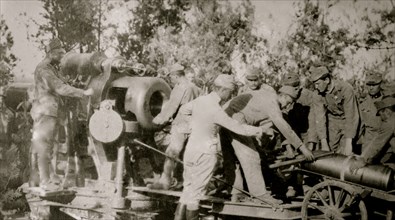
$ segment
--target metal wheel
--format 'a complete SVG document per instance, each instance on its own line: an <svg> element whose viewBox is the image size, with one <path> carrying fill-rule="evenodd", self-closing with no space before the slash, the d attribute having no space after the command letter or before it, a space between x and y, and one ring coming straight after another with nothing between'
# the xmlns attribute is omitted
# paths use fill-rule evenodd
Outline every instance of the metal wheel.
<svg viewBox="0 0 395 220"><path fill-rule="evenodd" d="M302 206L301 214L303 220L312 219L325 219L338 220L355 219L366 220L368 219L368 215L365 204L360 198L359 195L352 186L341 182L331 180L327 180L316 185L309 190L304 199Z"/></svg>

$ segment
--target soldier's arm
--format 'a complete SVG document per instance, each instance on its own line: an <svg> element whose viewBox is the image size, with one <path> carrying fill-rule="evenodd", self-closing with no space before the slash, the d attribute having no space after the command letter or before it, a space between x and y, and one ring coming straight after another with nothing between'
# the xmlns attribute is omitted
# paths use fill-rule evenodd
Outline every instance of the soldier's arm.
<svg viewBox="0 0 395 220"><path fill-rule="evenodd" d="M277 128L280 132L290 143L292 145L297 149L303 145L303 143L301 140L292 129L289 124L285 121L283 117L280 109L277 103L273 103L269 106L271 107L267 106L267 110L269 118Z"/></svg>
<svg viewBox="0 0 395 220"><path fill-rule="evenodd" d="M68 85L65 83L55 75L51 69L47 68L43 68L39 73L43 78L44 83L53 91L62 96L75 97L80 97L84 96L84 90L72 87L73 86Z"/></svg>
<svg viewBox="0 0 395 220"><path fill-rule="evenodd" d="M175 86L170 95L169 101L165 105L163 110L158 114L154 120L155 123L156 121L159 125L160 124L166 123L171 120L179 108L184 95L185 91L184 89L178 86Z"/></svg>
<svg viewBox="0 0 395 220"><path fill-rule="evenodd" d="M247 136L255 136L259 137L262 133L262 129L258 127L251 126L244 124L242 124L236 120L228 116L223 110L219 108L215 115L214 119L214 123L231 131L237 134Z"/></svg>
<svg viewBox="0 0 395 220"><path fill-rule="evenodd" d="M385 150L384 148L386 145L390 140L390 139L394 137L395 124L395 120L389 120L386 122L382 123L380 128L372 140L368 142L366 147L363 147L364 151L361 153L361 157L363 157L367 163L371 163L379 154Z"/></svg>

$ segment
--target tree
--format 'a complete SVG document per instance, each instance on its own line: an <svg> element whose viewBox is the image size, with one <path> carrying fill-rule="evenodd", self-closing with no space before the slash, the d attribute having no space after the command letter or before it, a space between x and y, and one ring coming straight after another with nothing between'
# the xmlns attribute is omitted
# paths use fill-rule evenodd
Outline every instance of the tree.
<svg viewBox="0 0 395 220"><path fill-rule="evenodd" d="M252 34L252 29L253 7L249 1L244 1L236 7L227 1L194 1L189 10L185 11L185 20L180 29L173 27L160 26L148 46L149 55L148 59L157 64L157 67L166 69L174 63L179 62L194 68L202 86L209 86L209 82L220 73L231 73L232 69L232 55L236 53L240 56L252 49L260 39Z"/></svg>
<svg viewBox="0 0 395 220"><path fill-rule="evenodd" d="M146 46L157 32L158 27L162 26L165 27L173 27L173 33L179 31L183 22L183 12L188 9L189 5L188 1L150 0L138 0L137 6L131 10L133 14L133 18L128 21L129 25L129 30L125 33L118 34L117 39L119 43L118 48L120 50L120 54L128 59L134 59L139 62L145 64L150 62L147 58L148 54L146 50Z"/></svg>
<svg viewBox="0 0 395 220"><path fill-rule="evenodd" d="M1 15L0 20L0 40L1 38L0 45L0 86L2 86L6 84L11 80L13 76L11 72L12 67L14 67L17 60L16 56L11 52L11 48L12 48L14 43L13 38L5 21Z"/></svg>
<svg viewBox="0 0 395 220"><path fill-rule="evenodd" d="M106 27L103 23L105 19L105 10L104 6L108 5L107 11L111 9L111 4L106 4L109 0L102 0L98 1L92 0L41 0L43 3L43 7L45 11L42 16L49 21L45 24L40 24L36 23L38 26L38 32L32 36L36 38L43 44L44 40L48 35L52 38L57 37L62 41L67 52L68 51L78 47L80 52L90 52L96 50L101 50L102 46L100 42L102 37L102 33Z"/></svg>

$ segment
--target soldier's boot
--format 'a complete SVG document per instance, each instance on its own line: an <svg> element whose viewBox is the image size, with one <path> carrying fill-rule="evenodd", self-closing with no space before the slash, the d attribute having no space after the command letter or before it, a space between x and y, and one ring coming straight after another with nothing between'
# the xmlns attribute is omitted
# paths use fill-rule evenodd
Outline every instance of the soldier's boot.
<svg viewBox="0 0 395 220"><path fill-rule="evenodd" d="M187 208L186 213L186 220L198 220L199 218L199 212L198 208L197 210L188 210Z"/></svg>
<svg viewBox="0 0 395 220"><path fill-rule="evenodd" d="M181 203L180 202L177 206L174 216L174 220L186 220L186 205Z"/></svg>
<svg viewBox="0 0 395 220"><path fill-rule="evenodd" d="M151 189L162 189L167 190L170 188L172 180L172 175L175 165L174 161L170 160L171 159L166 159L164 165L163 172L159 180L151 184L148 184L147 187Z"/></svg>

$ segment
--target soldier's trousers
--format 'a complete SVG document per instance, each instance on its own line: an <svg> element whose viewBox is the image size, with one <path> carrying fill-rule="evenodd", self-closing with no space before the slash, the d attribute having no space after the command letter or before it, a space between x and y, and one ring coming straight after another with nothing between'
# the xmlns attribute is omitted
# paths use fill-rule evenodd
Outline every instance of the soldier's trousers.
<svg viewBox="0 0 395 220"><path fill-rule="evenodd" d="M204 153L186 149L184 156L184 181L183 185L184 187L179 202L186 205L188 210L198 210L199 206L200 199L206 194L208 184L213 175L216 166L217 160L217 155L210 153Z"/></svg>
<svg viewBox="0 0 395 220"><path fill-rule="evenodd" d="M253 138L236 135L234 136L231 143L234 150L236 156L240 163L245 179L246 183L248 187L248 191L255 196L259 196L264 194L267 192L261 166L261 159L259 153L256 148ZM239 180L242 179L242 175L240 169L236 169L235 180ZM234 185L235 187L239 188L243 188L242 182L238 181L235 181Z"/></svg>
<svg viewBox="0 0 395 220"><path fill-rule="evenodd" d="M329 114L328 119L328 143L331 150L336 152L337 153L344 154L345 142L345 135L344 137L345 130L344 130L346 126L345 124L345 120L340 118L332 117Z"/></svg>
<svg viewBox="0 0 395 220"><path fill-rule="evenodd" d="M50 165L53 152L54 142L56 134L58 124L58 120L56 117L45 115L40 115L33 118L34 122L33 124L32 145L32 153L37 154L37 158L40 180L40 184L44 184L50 181Z"/></svg>

